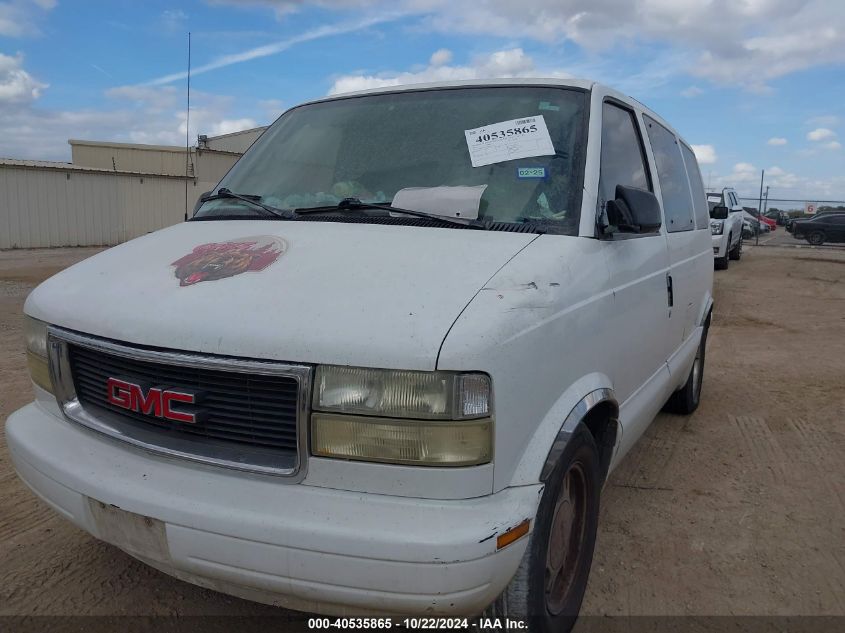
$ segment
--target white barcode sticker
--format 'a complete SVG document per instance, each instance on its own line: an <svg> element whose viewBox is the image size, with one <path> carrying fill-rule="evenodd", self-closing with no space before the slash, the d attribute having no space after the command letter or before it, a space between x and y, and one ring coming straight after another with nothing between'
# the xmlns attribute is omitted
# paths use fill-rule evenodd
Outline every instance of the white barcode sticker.
<svg viewBox="0 0 845 633"><path fill-rule="evenodd" d="M550 155L554 155L555 151L543 115L537 115L492 124L465 131L466 140L470 155L472 166L478 167L516 159Z"/></svg>

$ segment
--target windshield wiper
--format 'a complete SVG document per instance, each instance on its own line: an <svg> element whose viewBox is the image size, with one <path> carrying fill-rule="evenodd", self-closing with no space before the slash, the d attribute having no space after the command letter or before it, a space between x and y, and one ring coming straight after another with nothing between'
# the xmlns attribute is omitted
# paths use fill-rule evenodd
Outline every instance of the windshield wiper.
<svg viewBox="0 0 845 633"><path fill-rule="evenodd" d="M396 207L387 202L363 202L357 198L345 198L335 205L301 208L294 209L295 215L304 215L318 212L375 209L380 209L395 213L424 218L464 227L484 230L490 227L482 220L456 218Z"/></svg>
<svg viewBox="0 0 845 633"><path fill-rule="evenodd" d="M244 202L256 208L259 208L271 215L287 219L293 219L298 215L290 209L282 209L265 204L260 201L261 196L256 195L235 193L226 188L220 188L216 193L205 198L204 201L220 199L236 199Z"/></svg>

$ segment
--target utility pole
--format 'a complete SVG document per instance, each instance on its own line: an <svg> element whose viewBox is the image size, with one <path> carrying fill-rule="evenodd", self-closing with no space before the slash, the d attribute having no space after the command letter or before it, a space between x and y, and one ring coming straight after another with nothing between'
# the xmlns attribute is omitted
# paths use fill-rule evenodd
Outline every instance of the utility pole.
<svg viewBox="0 0 845 633"><path fill-rule="evenodd" d="M759 218L762 214L761 209L762 209L763 191L763 186L764 180L765 170L761 170L761 175L760 190L758 206L758 226L760 222ZM759 245L759 225L756 234L755 241L755 245Z"/></svg>
<svg viewBox="0 0 845 633"><path fill-rule="evenodd" d="M766 186L763 202L763 215L765 215L767 208L768 196L769 190L769 186Z"/></svg>

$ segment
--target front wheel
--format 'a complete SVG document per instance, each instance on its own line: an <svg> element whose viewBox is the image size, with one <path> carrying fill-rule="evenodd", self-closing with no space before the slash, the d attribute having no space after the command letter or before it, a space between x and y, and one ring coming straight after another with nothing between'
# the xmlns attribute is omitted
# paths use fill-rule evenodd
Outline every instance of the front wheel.
<svg viewBox="0 0 845 633"><path fill-rule="evenodd" d="M729 252L729 256L731 260L739 261L742 255L743 241L741 235L734 248Z"/></svg>
<svg viewBox="0 0 845 633"><path fill-rule="evenodd" d="M517 572L508 586L486 612L491 617L519 619L528 623L530 631L541 633L563 633L569 631L576 621L586 588L594 550L598 518L601 474L598 450L590 432L584 425L579 425L566 447L545 487L528 545Z"/></svg>
<svg viewBox="0 0 845 633"><path fill-rule="evenodd" d="M825 241L825 235L820 231L815 231L807 235L807 240L811 245L815 245L817 246L822 245Z"/></svg>

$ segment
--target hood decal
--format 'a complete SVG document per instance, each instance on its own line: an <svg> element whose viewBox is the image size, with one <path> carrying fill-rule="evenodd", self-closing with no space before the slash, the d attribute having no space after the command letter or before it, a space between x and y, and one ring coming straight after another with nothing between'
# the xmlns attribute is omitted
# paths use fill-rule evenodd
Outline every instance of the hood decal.
<svg viewBox="0 0 845 633"><path fill-rule="evenodd" d="M264 270L278 259L287 249L287 243L280 238L266 235L248 237L222 242L205 244L195 247L192 252L171 263L175 268L174 274L182 286L188 286L205 281L212 281L230 277L246 272L256 272Z"/></svg>

